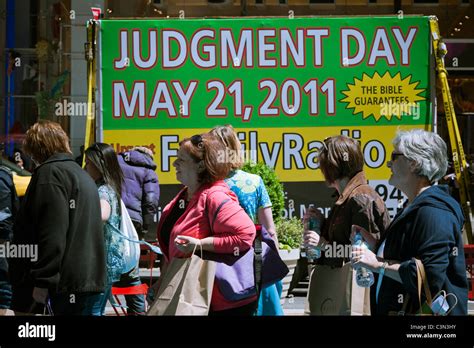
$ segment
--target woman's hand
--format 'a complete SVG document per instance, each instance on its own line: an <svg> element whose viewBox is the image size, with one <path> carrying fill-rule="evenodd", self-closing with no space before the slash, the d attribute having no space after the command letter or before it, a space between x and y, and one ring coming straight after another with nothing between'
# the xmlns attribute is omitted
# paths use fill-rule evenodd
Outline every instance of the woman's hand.
<svg viewBox="0 0 474 348"><path fill-rule="evenodd" d="M311 218L319 220L319 226L321 226L323 221L324 221L324 217L320 211L312 206L305 212L303 219L304 228L303 237L304 247L310 246L315 247L321 243L325 241L320 235L321 232L319 227L318 231L309 230L309 221Z"/></svg>
<svg viewBox="0 0 474 348"><path fill-rule="evenodd" d="M351 264L354 269L359 269L360 267L364 267L371 270L371 271L378 272L379 269L382 262L379 261L376 256L372 251L365 247L361 246L353 246L352 251Z"/></svg>
<svg viewBox="0 0 474 348"><path fill-rule="evenodd" d="M303 234L303 239L305 247L307 246L311 246L315 247L319 245L321 241L322 242L323 242L323 238L317 233L314 231L309 230L305 230Z"/></svg>
<svg viewBox="0 0 474 348"><path fill-rule="evenodd" d="M32 296L36 303L45 304L48 296L48 289L42 288L34 287L33 291Z"/></svg>
<svg viewBox="0 0 474 348"><path fill-rule="evenodd" d="M188 254L193 252L196 246L201 246L201 240L199 239L188 236L182 235L178 235L180 236L177 236L174 242L178 250L184 253Z"/></svg>

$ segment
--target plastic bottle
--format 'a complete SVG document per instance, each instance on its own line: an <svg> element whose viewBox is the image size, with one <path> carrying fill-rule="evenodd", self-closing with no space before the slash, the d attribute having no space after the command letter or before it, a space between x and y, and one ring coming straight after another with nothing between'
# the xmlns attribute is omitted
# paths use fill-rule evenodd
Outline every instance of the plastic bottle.
<svg viewBox="0 0 474 348"><path fill-rule="evenodd" d="M313 263L315 260L320 258L321 256L321 251L320 247L307 245L306 248L306 256L309 263ZM320 223L318 219L311 217L308 222L308 230L310 230L315 231L319 236L320 234Z"/></svg>
<svg viewBox="0 0 474 348"><path fill-rule="evenodd" d="M360 268L356 270L356 281L358 285L358 286L367 288L371 286L374 282L374 277L373 272L363 267ZM364 242L360 232L356 232L354 239L354 246L360 246L364 248L368 248L366 243Z"/></svg>

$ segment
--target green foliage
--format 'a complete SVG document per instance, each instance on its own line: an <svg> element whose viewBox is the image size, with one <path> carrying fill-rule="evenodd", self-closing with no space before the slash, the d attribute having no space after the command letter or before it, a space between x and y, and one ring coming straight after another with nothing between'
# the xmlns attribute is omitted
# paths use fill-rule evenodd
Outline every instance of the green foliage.
<svg viewBox="0 0 474 348"><path fill-rule="evenodd" d="M275 223L276 229L277 234L280 246L278 248L288 250L295 249L299 249L303 241L303 232L304 226L300 219L294 217L287 220L281 219Z"/></svg>
<svg viewBox="0 0 474 348"><path fill-rule="evenodd" d="M295 217L291 219L282 219L281 214L284 207L284 190L282 185L273 169L262 162L256 163L247 162L242 168L243 171L259 175L262 179L265 185L272 203L272 211L276 229L280 245L279 248L284 250L299 249L303 241L303 224L299 219Z"/></svg>
<svg viewBox="0 0 474 348"><path fill-rule="evenodd" d="M264 163L262 162L257 163L247 162L242 168L244 171L255 174L259 175L262 179L265 185L271 201L272 203L272 212L275 223L281 220L281 213L284 207L284 193L283 186L277 176L274 170Z"/></svg>
<svg viewBox="0 0 474 348"><path fill-rule="evenodd" d="M38 109L38 115L40 119L53 119L55 108L55 104L60 101L61 96L51 96L49 91L40 91L36 93L35 98L37 103Z"/></svg>
<svg viewBox="0 0 474 348"><path fill-rule="evenodd" d="M55 113L55 107L56 103L60 102L63 94L62 88L69 76L69 71L65 70L57 79L55 83L50 91L45 90L37 92L36 91L35 98L38 108L38 115L40 119L48 119L53 120Z"/></svg>

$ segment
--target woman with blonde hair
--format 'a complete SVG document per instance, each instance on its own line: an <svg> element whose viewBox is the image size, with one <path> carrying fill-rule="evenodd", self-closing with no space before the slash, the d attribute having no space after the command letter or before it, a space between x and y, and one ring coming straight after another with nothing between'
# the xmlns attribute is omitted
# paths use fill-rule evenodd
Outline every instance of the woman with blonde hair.
<svg viewBox="0 0 474 348"><path fill-rule="evenodd" d="M213 128L210 133L216 136L225 146L225 152L221 157L230 163L231 167L231 171L225 181L232 191L237 195L240 204L253 222L263 225L272 237L278 247L278 241L272 214L272 205L264 183L260 176L246 172L240 169L243 164L243 158L241 150L241 144L232 126L227 125ZM263 287L259 299L257 315L283 315L280 299L282 288L281 280L277 283L269 285Z"/></svg>

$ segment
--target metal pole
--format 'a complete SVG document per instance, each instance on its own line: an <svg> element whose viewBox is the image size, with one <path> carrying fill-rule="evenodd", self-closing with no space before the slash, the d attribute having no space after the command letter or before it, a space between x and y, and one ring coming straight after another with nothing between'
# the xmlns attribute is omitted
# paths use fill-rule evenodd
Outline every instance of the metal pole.
<svg viewBox="0 0 474 348"><path fill-rule="evenodd" d="M394 13L397 14L401 9L402 1L400 0L394 0Z"/></svg>
<svg viewBox="0 0 474 348"><path fill-rule="evenodd" d="M247 16L247 0L241 0L241 16Z"/></svg>
<svg viewBox="0 0 474 348"><path fill-rule="evenodd" d="M5 149L8 156L13 156L13 146L12 142L8 140L10 129L13 124L15 119L14 112L14 107L12 94L14 93L14 76L13 71L9 71L10 57L7 52L6 67L6 84L5 123L5 132L7 143ZM14 49L15 45L15 0L7 0L6 9L6 48L12 50ZM13 61L10 69L14 68L15 61Z"/></svg>

